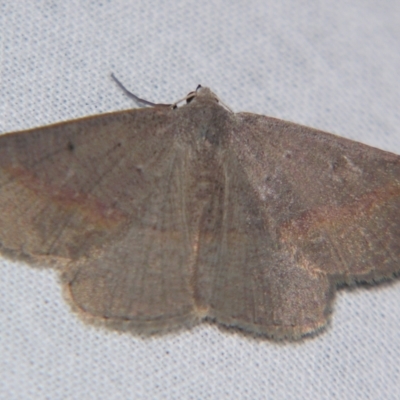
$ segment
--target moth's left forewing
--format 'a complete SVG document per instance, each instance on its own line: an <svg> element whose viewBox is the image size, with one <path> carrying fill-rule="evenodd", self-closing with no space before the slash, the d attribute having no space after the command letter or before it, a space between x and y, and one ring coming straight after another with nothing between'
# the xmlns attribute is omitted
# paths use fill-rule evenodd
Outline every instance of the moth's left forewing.
<svg viewBox="0 0 400 400"><path fill-rule="evenodd" d="M0 245L3 253L28 260L38 259L39 263L46 263L46 259L75 260L82 256L87 256L90 248L99 248L105 243L118 237L138 212L129 189L134 183L136 196L144 182L140 167L152 162L157 166L157 155L154 149L160 138L166 136L160 126L168 126L168 114L162 111L142 110L132 110L80 119L0 136ZM167 144L162 151L168 151Z"/></svg>

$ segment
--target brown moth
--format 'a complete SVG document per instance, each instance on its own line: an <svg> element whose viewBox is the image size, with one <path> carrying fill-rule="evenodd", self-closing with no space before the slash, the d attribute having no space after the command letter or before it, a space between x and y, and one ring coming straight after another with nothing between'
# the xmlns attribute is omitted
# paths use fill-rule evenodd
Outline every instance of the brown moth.
<svg viewBox="0 0 400 400"><path fill-rule="evenodd" d="M74 309L86 321L145 335L165 332L193 325L204 319L215 321L220 325L267 337L296 339L319 330L327 324L337 286L359 282L374 282L393 277L400 272L400 156L311 128L265 116L248 113L234 113L220 104L215 94L206 88L199 88L187 97L188 104L181 107L154 104L132 97L152 107L99 115L0 136L0 251L6 256L32 264L57 268L61 273L65 296Z"/></svg>

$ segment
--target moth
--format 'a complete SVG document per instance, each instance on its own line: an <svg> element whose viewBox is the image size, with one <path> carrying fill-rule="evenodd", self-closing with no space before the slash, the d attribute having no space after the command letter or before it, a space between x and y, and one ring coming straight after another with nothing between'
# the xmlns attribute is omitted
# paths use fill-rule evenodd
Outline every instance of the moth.
<svg viewBox="0 0 400 400"><path fill-rule="evenodd" d="M221 103L210 89L200 87L187 96L184 106L154 104L130 95L148 107L93 116L0 136L0 251L5 256L38 266L55 268L60 272L64 295L74 311L87 322L141 335L157 334L192 326L203 320L215 321L219 325L274 339L296 339L320 331L328 323L337 286L364 282L372 283L393 278L400 272L400 156L321 131L278 119L250 113L234 113Z"/></svg>

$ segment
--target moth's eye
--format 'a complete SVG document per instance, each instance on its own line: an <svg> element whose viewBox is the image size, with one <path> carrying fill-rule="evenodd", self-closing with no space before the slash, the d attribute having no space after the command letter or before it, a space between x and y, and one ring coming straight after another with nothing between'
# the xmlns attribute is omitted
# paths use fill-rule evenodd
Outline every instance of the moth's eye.
<svg viewBox="0 0 400 400"><path fill-rule="evenodd" d="M188 104L189 103L196 97L196 93L194 92L190 92L192 93L189 93L186 99L186 103Z"/></svg>

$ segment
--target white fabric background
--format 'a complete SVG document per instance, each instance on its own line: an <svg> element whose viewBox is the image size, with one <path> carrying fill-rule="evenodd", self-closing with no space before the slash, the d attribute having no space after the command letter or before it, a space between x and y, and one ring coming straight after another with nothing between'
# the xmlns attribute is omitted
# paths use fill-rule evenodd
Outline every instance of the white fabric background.
<svg viewBox="0 0 400 400"><path fill-rule="evenodd" d="M398 0L260 1L144 1L0 1L0 134L84 116L136 106L111 81L109 75L112 70L126 86L142 97L156 102L173 102L201 84L210 87L234 110L261 113L309 125L400 154L400 4ZM258 341L218 330L215 326L203 325L179 334L145 340L126 334L119 334L84 325L69 310L62 297L55 271L35 269L0 258L0 334L0 399L117 399L174 398L221 399L225 398L256 399L274 398L297 399L391 399L400 398L400 282L375 288L338 292L331 326L325 334L298 344L278 344L268 341Z"/></svg>

